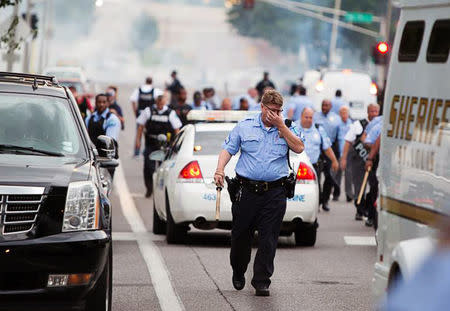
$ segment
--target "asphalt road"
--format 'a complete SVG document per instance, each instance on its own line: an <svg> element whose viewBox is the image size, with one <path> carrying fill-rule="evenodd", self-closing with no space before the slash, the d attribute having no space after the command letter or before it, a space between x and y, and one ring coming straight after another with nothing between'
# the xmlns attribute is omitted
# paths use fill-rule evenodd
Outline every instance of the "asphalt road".
<svg viewBox="0 0 450 311"><path fill-rule="evenodd" d="M119 89L119 102L124 110L126 121L125 129L121 134L119 145L121 164L120 170L115 179L115 187L112 195L113 209L114 252L113 281L113 311L156 310L284 310L369 310L375 308L371 296L371 281L376 254L373 229L365 227L363 223L353 220L355 209L341 197L340 202L331 202L331 211L319 213L318 240L314 248L303 248L295 247L293 236L280 238L275 263L275 272L272 278L271 297L255 297L249 281L243 291L235 291L231 282L232 271L229 262L230 232L221 230L205 231L191 230L186 245L168 245L163 237L151 234L152 214L152 198L146 199L142 175L143 160L132 157L135 134L135 122L128 99L133 88L121 85ZM252 262L245 278L251 279ZM253 247L253 259L256 251Z"/></svg>

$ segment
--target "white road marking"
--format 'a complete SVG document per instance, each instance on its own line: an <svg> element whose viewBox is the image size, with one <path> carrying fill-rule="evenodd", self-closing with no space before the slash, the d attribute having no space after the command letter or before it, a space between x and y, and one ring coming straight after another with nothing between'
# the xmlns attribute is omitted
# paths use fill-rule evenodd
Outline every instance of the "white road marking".
<svg viewBox="0 0 450 311"><path fill-rule="evenodd" d="M140 238L146 238L146 236L149 236L152 240L153 241L162 241L166 240L164 236L157 236L148 232L146 233L123 232L119 232L113 231L113 240L116 241L136 241Z"/></svg>
<svg viewBox="0 0 450 311"><path fill-rule="evenodd" d="M162 311L183 311L185 310L180 298L176 293L171 283L169 273L160 252L152 240L155 236L147 231L133 200L126 182L121 164L116 170L114 181L116 189L119 195L120 202L123 213L130 226L135 236L142 255L146 263L151 277L152 283L159 301ZM121 235L125 238L130 238L130 235ZM114 232L113 237L114 240Z"/></svg>
<svg viewBox="0 0 450 311"><path fill-rule="evenodd" d="M348 245L357 246L376 246L376 241L374 236L344 236L345 243Z"/></svg>

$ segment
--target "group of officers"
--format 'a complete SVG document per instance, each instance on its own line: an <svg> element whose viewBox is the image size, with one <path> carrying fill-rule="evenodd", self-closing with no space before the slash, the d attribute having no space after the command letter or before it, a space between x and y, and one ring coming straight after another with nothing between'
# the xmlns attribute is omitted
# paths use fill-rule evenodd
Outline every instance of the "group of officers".
<svg viewBox="0 0 450 311"><path fill-rule="evenodd" d="M349 117L349 107L343 99L341 90L336 90L336 97L331 100L323 100L320 111L315 111L302 86L297 86L287 104L283 105L284 98L275 90L266 86L260 99L259 108L261 113L239 122L223 144L214 178L216 185L224 187L224 169L231 157L240 151L240 157L236 166L236 177L240 187L238 193L232 204L233 222L230 260L233 271L232 283L238 291L245 286L245 275L251 252L251 238L256 229L259 233L259 244L255 262L252 284L256 291L256 295L269 296L270 278L274 270L273 264L279 232L286 207L288 166L286 153L289 149L297 153L306 152L317 173L322 209L329 212L329 200L333 192L333 200L339 200L342 173L345 173L345 190L348 202L355 200L356 211L355 220L362 220L363 215L367 215L366 225L373 226L376 219L375 203L378 190L376 171L382 119L379 115L380 109L377 104L370 104L367 109L367 118L353 121ZM151 77L133 92L130 99L135 113L137 126L134 153L140 154L142 136L145 136L144 161L144 179L146 187L146 198L152 195L152 177L156 163L150 160L150 153L161 148L161 133L173 138L187 122L187 113L194 108L186 102L187 92L172 73L173 82L166 86L166 91L154 88ZM108 88L106 93L98 94L95 99L95 110L84 118L91 139L95 145L98 135L108 135L117 142L120 129L124 126L120 108L115 100L114 89ZM370 191L358 205L357 198L366 169L370 172L369 181ZM173 92L172 103L168 103L168 92ZM83 101L76 97L81 111ZM323 185L320 179L324 174ZM291 119L292 124L284 120Z"/></svg>
<svg viewBox="0 0 450 311"><path fill-rule="evenodd" d="M320 191L320 200L323 210L330 211L329 202L332 193L335 202L340 197L342 175L345 175L345 191L347 202L354 201L356 209L355 220L362 220L364 215L368 218L365 223L368 227L376 225L376 199L378 191L378 183L376 178L377 156L378 146L376 141L380 134L383 120L380 114L380 106L374 102L367 107L367 117L361 120L351 120L349 106L345 101L341 90L336 90L335 97L330 100L326 99L322 101L321 111L314 111L312 101L306 96L306 89L299 84L294 90L292 95L288 102L285 116L295 122L299 122L299 126L305 136L305 151L309 157L318 175ZM370 189L367 195L363 195L358 203L358 195L362 187L365 173L369 166L371 167L369 177L369 185ZM368 152L375 146L372 157ZM322 185L321 180L322 173L325 177ZM367 161L372 161L366 167Z"/></svg>

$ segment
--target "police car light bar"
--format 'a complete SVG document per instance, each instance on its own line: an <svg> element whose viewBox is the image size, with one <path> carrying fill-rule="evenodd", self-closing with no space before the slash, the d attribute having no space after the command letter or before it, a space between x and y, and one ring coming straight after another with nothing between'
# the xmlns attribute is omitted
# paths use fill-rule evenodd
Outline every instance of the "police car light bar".
<svg viewBox="0 0 450 311"><path fill-rule="evenodd" d="M257 111L232 111L226 110L228 111L222 110L191 110L187 115L187 121L208 122L237 122L245 119L251 117L261 112Z"/></svg>

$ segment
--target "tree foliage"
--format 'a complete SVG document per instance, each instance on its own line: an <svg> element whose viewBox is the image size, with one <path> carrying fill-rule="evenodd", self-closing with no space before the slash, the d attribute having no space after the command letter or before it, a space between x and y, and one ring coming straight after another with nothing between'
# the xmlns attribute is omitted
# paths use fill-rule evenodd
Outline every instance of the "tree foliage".
<svg viewBox="0 0 450 311"><path fill-rule="evenodd" d="M18 16L14 16L11 20L9 27L6 30L6 32L0 31L0 48L5 47L8 54L13 53L17 48L18 50L21 40L16 38L16 29L19 21ZM22 0L0 0L0 10L9 6L19 5Z"/></svg>
<svg viewBox="0 0 450 311"><path fill-rule="evenodd" d="M134 22L132 29L131 38L133 47L140 51L141 55L143 55L146 49L152 46L157 40L159 35L159 31L158 24L154 17L148 15L144 13Z"/></svg>
<svg viewBox="0 0 450 311"><path fill-rule="evenodd" d="M228 21L238 33L244 36L264 39L270 42L284 51L297 52L301 44L312 46L313 51L319 54L327 55L331 31L331 24L320 21L316 19L286 10L261 1L255 1L254 9L244 9L242 5L235 5L228 12ZM340 28L338 38L338 47L343 47L352 49L363 50L363 55L369 55L370 48L376 39L347 29ZM368 12L376 15L380 15L384 14L386 5L385 1L369 0L342 0L341 9L349 11ZM299 2L306 2L321 6L334 7L334 0L307 1L293 0ZM373 24L365 27L372 30L378 30L379 24ZM324 61L317 58L314 65L323 65Z"/></svg>

